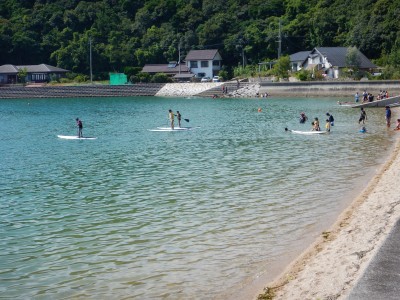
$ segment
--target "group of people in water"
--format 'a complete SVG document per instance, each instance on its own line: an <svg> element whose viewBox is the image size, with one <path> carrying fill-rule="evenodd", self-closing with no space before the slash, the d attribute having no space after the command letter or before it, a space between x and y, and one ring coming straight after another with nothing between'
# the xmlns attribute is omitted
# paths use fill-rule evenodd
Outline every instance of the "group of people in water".
<svg viewBox="0 0 400 300"><path fill-rule="evenodd" d="M332 126L334 126L334 118L328 111L326 114L327 117L325 125L325 131L330 132ZM391 120L392 114L390 106L386 106L385 109L385 115L386 125L389 129L391 125ZM360 111L360 116L358 122L360 124L365 125L365 121L367 120L367 114L365 110L361 106ZM321 131L320 123L318 118L316 116L313 121L311 123L312 127L312 131ZM308 118L304 112L301 112L300 115L299 122L303 124L308 120ZM393 130L400 130L400 118L396 120L396 126ZM360 132L364 133L368 131L364 125L360 130Z"/></svg>
<svg viewBox="0 0 400 300"><path fill-rule="evenodd" d="M370 102L374 101L374 95L373 95L365 90L364 90L362 94L362 102ZM389 98L389 95L388 91L380 90L379 94L377 96L377 100L381 100L384 99ZM357 91L354 97L356 103L358 103L360 98L360 95Z"/></svg>
<svg viewBox="0 0 400 300"><path fill-rule="evenodd" d="M325 125L325 130L328 132L330 132L331 128L331 126L334 126L334 118L328 111L326 114L327 117ZM311 123L312 127L312 131L321 131L320 123L318 118L316 116L313 121ZM301 112L300 115L299 122L303 124L304 123L308 120L308 118L304 112Z"/></svg>
<svg viewBox="0 0 400 300"><path fill-rule="evenodd" d="M391 106L386 106L385 109L385 118L387 127L390 128L391 124L391 120L392 114L390 107ZM397 119L396 122L396 128L395 126L394 130L400 130L400 119Z"/></svg>
<svg viewBox="0 0 400 300"><path fill-rule="evenodd" d="M390 128L391 126L391 122L392 114L390 106L385 106L385 119L387 128ZM362 108L360 108L361 112L359 120L359 124L361 124L361 121L363 125L364 125L366 120L367 120L367 115L364 109ZM393 129L396 130L400 130L400 119L397 119L396 122L396 127ZM365 126L363 126L360 132L366 132L366 130Z"/></svg>

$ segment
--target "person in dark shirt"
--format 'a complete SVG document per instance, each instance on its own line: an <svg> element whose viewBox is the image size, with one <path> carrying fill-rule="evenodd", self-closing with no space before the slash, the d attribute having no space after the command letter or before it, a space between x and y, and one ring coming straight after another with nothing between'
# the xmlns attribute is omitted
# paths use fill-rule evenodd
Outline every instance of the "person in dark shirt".
<svg viewBox="0 0 400 300"><path fill-rule="evenodd" d="M301 114L300 112L300 115L299 122L303 124L308 120L308 118L303 111Z"/></svg>
<svg viewBox="0 0 400 300"><path fill-rule="evenodd" d="M387 127L389 128L391 124L391 110L389 106L386 106L385 117Z"/></svg>
<svg viewBox="0 0 400 300"><path fill-rule="evenodd" d="M364 124L365 124L365 120L367 120L367 115L363 108L361 108L361 112L359 120L359 125L362 121L363 123Z"/></svg>
<svg viewBox="0 0 400 300"><path fill-rule="evenodd" d="M327 117L328 115L328 119L329 121L331 126L334 126L334 118L331 114L327 112L326 115Z"/></svg>
<svg viewBox="0 0 400 300"><path fill-rule="evenodd" d="M83 127L83 125L82 121L78 118L76 118L76 122L78 129L78 136L79 138L83 137L82 131Z"/></svg>
<svg viewBox="0 0 400 300"><path fill-rule="evenodd" d="M176 114L178 121L178 126L181 127L181 115L179 111L177 111L177 116Z"/></svg>

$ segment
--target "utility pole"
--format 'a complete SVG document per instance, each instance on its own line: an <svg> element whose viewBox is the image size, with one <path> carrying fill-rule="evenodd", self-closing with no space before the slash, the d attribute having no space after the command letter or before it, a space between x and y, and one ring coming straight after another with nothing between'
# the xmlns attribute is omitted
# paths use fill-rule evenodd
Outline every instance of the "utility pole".
<svg viewBox="0 0 400 300"><path fill-rule="evenodd" d="M90 58L90 78L91 84L93 84L93 80L92 67L92 40L90 36L89 38Z"/></svg>
<svg viewBox="0 0 400 300"><path fill-rule="evenodd" d="M181 74L181 48L180 50L181 44L179 40L178 51L178 58L179 70L179 74Z"/></svg>
<svg viewBox="0 0 400 300"><path fill-rule="evenodd" d="M242 55L243 65L242 65L244 69L245 65L245 61L244 50L244 45L242 45Z"/></svg>
<svg viewBox="0 0 400 300"><path fill-rule="evenodd" d="M278 59L280 58L281 54L281 46L282 42L281 29L281 19L279 19L279 27L278 42Z"/></svg>

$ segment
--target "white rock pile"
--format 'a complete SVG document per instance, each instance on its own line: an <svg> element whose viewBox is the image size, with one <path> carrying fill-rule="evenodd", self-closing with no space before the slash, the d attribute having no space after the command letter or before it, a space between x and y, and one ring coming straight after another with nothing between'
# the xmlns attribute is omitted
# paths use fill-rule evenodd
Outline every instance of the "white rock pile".
<svg viewBox="0 0 400 300"><path fill-rule="evenodd" d="M256 83L255 84L251 84L247 85L246 86L235 91L231 92L226 95L226 97L233 98L252 98L257 97L258 94L260 89L260 84Z"/></svg>
<svg viewBox="0 0 400 300"><path fill-rule="evenodd" d="M156 96L171 97L185 97L194 96L200 93L205 91L217 87L219 87L224 84L221 82L216 83L210 82L205 83L168 83L161 89L157 92ZM229 92L222 97L231 98L252 98L256 97L259 92L260 88L260 83L254 83L245 86L235 91Z"/></svg>
<svg viewBox="0 0 400 300"><path fill-rule="evenodd" d="M168 83L155 95L158 96L166 96L164 97L172 96L185 97L189 96L193 96L209 89L222 85L222 83L221 82L217 83L207 82L203 82L205 83Z"/></svg>

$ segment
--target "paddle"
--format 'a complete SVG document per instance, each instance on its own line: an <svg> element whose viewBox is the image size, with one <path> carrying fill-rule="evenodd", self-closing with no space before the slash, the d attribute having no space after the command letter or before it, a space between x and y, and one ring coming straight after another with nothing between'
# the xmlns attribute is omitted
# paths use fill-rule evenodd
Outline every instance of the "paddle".
<svg viewBox="0 0 400 300"><path fill-rule="evenodd" d="M189 119L183 119L187 122L189 122Z"/></svg>

